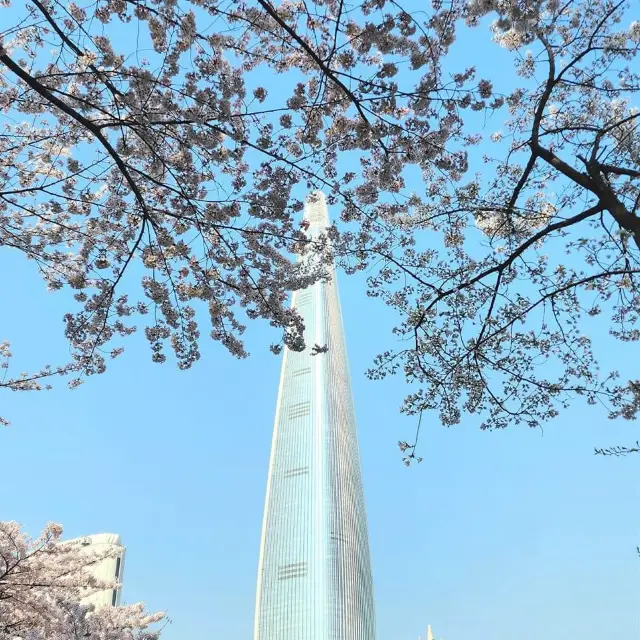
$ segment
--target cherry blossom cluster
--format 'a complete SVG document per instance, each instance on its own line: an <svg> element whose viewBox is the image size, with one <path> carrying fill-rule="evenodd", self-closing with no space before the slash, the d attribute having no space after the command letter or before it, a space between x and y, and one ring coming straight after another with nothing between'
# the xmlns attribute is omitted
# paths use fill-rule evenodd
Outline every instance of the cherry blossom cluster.
<svg viewBox="0 0 640 640"><path fill-rule="evenodd" d="M93 605L81 604L82 600L101 590L115 588L116 584L98 579L91 572L92 564L101 562L115 551L109 550L88 553L78 542L60 543L62 526L52 523L48 524L37 539L30 539L16 522L0 522L0 640L69 640L80 637L101 640L157 640L160 631L153 626L165 618L164 613L148 613L142 603L117 607L104 607L96 609Z"/></svg>
<svg viewBox="0 0 640 640"><path fill-rule="evenodd" d="M11 6L15 24L0 30L0 109L3 131L0 141L0 246L16 249L35 262L49 290L70 289L78 306L65 315L65 333L73 348L71 368L82 376L103 373L110 358L121 354L123 339L143 326L155 362L165 362L168 345L181 369L199 360L202 321L209 325L209 335L238 357L246 356L242 337L247 319L265 318L281 335L274 348L303 349L301 318L288 304L289 293L321 278L330 259L352 252L351 237L340 243L337 228L311 241L299 224L306 190L324 189L331 204L341 204L343 220L362 224L363 233L390 233L390 218L409 212L407 203L380 204L384 194L399 194L405 186L404 168L409 165L457 178L467 170L465 151L446 146L462 127L461 110L486 108L493 94L489 80L475 86L472 70L451 83L441 76L440 61L454 40L450 9L437 10L425 22L391 2L379 1L350 6L336 0L256 2L104 0L64 4L54 0L31 0L23 7ZM307 251L320 256L312 270L294 256ZM341 168L347 156L362 167L359 172ZM279 88L272 92L264 77L273 77ZM15 376L5 386L17 385Z"/></svg>
<svg viewBox="0 0 640 640"><path fill-rule="evenodd" d="M602 0L587 2L469 0L460 14L472 29L484 28L489 17L489 38L505 51L501 59L514 62L516 81L492 78L491 93L504 98L504 106L488 117L490 145L468 151L469 168L455 183L434 173L424 176L425 195L412 193L413 209L399 220L402 231L393 247L389 242L366 246L366 255L385 257L384 267L369 277L369 292L396 310L403 321L395 330L403 346L381 352L368 374L375 379L402 372L413 389L402 408L411 415L436 410L441 424L458 424L464 413L478 414L484 429L519 424L535 427L555 416L577 398L606 406L610 417L635 418L639 408L636 382L627 382L616 368L600 369L595 346L612 338L637 344L640 297L637 282L640 275L640 195L638 31L631 2ZM606 332L587 319L607 313ZM466 120L467 139L478 132L470 118Z"/></svg>
<svg viewBox="0 0 640 640"><path fill-rule="evenodd" d="M340 0L250 0L102 0L64 5L55 0L29 0L24 8L11 7L16 23L3 30L0 54L0 246L19 251L34 262L50 290L70 290L77 304L65 315L65 330L73 352L71 366L76 386L84 375L98 374L121 352L125 338L140 329L148 340L153 360L161 364L171 352L181 369L199 360L203 328L238 358L247 355L242 337L249 319L265 319L277 332L270 349L304 349L302 318L288 305L289 294L325 277L332 259L350 273L367 270L370 293L398 312L400 347L382 351L370 373L375 378L400 372L412 387L403 409L412 414L434 409L444 424L458 423L463 412L482 414L485 428L521 422L535 427L578 397L606 404L612 417L636 415L633 392L617 371L600 371L585 319L606 313L611 327L604 338L637 341L640 154L637 59L640 37L632 0L436 0L418 12L394 0L368 0L350 5ZM450 48L478 28L515 73L481 77L476 68L451 63ZM322 189L338 219L324 234L308 236L300 217L307 191ZM21 376L12 376L4 385L19 388Z"/></svg>

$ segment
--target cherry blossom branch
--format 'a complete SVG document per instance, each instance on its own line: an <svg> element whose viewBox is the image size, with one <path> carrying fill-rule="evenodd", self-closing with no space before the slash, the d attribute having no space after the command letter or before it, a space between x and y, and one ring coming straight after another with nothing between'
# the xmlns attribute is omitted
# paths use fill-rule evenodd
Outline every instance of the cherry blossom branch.
<svg viewBox="0 0 640 640"><path fill-rule="evenodd" d="M636 441L635 446L616 446L605 448L594 448L594 452L596 455L611 456L622 457L632 453L640 453L640 441ZM638 550L640 554L640 547Z"/></svg>
<svg viewBox="0 0 640 640"><path fill-rule="evenodd" d="M256 0L291 38L298 43L317 65L322 72L348 97L356 109L360 117L370 130L374 130L362 107L357 97L353 93L335 74L318 55L281 17L271 3L266 0ZM388 154L388 150L381 139L378 138L378 142L385 153Z"/></svg>
<svg viewBox="0 0 640 640"><path fill-rule="evenodd" d="M438 296L433 299L420 315L418 320L415 325L416 332L421 326L430 310L440 301L449 296L470 287L491 275L495 274L499 275L511 266L516 259L522 255L525 251L550 234L554 232L576 224L593 216L601 211L603 207L598 204L570 218L549 225L529 238L528 240L511 252L508 258L501 262L481 272L473 277L454 287L444 290L439 290Z"/></svg>

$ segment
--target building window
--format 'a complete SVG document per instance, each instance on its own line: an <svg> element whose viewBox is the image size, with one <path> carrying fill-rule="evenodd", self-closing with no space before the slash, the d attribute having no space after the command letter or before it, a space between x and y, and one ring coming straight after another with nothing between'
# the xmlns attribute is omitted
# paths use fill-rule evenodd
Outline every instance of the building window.
<svg viewBox="0 0 640 640"><path fill-rule="evenodd" d="M307 575L307 562L300 562L292 564L281 565L278 570L278 580L285 580L299 577L303 577Z"/></svg>
<svg viewBox="0 0 640 640"><path fill-rule="evenodd" d="M116 607L117 594L117 590L115 589L113 589L112 598L112 606Z"/></svg>
<svg viewBox="0 0 640 640"><path fill-rule="evenodd" d="M284 472L284 477L287 478L293 477L301 475L308 475L309 471L309 466L304 466L306 467L301 467L288 470Z"/></svg>
<svg viewBox="0 0 640 640"><path fill-rule="evenodd" d="M119 578L121 559L119 555L116 560L115 576L116 580Z"/></svg>
<svg viewBox="0 0 640 640"><path fill-rule="evenodd" d="M289 418L293 419L306 416L310 414L310 401L305 402L297 403L290 406L289 411Z"/></svg>

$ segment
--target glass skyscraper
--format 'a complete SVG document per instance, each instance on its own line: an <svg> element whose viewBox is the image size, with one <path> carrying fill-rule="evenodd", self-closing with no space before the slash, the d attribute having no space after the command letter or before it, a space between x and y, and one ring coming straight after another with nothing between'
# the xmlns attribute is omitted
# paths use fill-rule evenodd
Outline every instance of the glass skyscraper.
<svg viewBox="0 0 640 640"><path fill-rule="evenodd" d="M306 348L304 352L285 351L280 380L269 470L259 563L254 634L254 640L375 640L374 600L364 499L355 421L337 284L333 271L332 279L294 293L293 304L304 319ZM307 200L305 216L312 238L329 225L326 201L322 192L315 192ZM328 350L313 355L315 344Z"/></svg>

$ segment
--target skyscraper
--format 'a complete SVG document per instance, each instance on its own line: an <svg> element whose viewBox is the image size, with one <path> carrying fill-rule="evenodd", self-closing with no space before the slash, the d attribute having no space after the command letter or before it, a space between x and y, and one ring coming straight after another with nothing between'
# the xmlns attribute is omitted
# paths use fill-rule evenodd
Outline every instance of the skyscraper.
<svg viewBox="0 0 640 640"><path fill-rule="evenodd" d="M304 319L306 348L304 352L285 350L279 388L269 470L259 563L254 634L254 640L375 640L375 626L373 590L365 509L357 439L340 305L334 270L331 279L294 293L292 303ZM310 237L318 236L329 224L326 202L322 192L316 192L307 199L304 213ZM314 345L328 349L314 355Z"/></svg>
<svg viewBox="0 0 640 640"><path fill-rule="evenodd" d="M87 569L94 577L105 581L122 583L126 549L121 543L120 535L107 533L87 536L66 541L61 544L79 543L81 549L88 554L95 552L104 552L110 549L114 550L114 554L97 562ZM120 596L121 588L117 588L98 591L87 597L82 599L82 604L93 604L98 608L104 606L118 606L120 602Z"/></svg>

